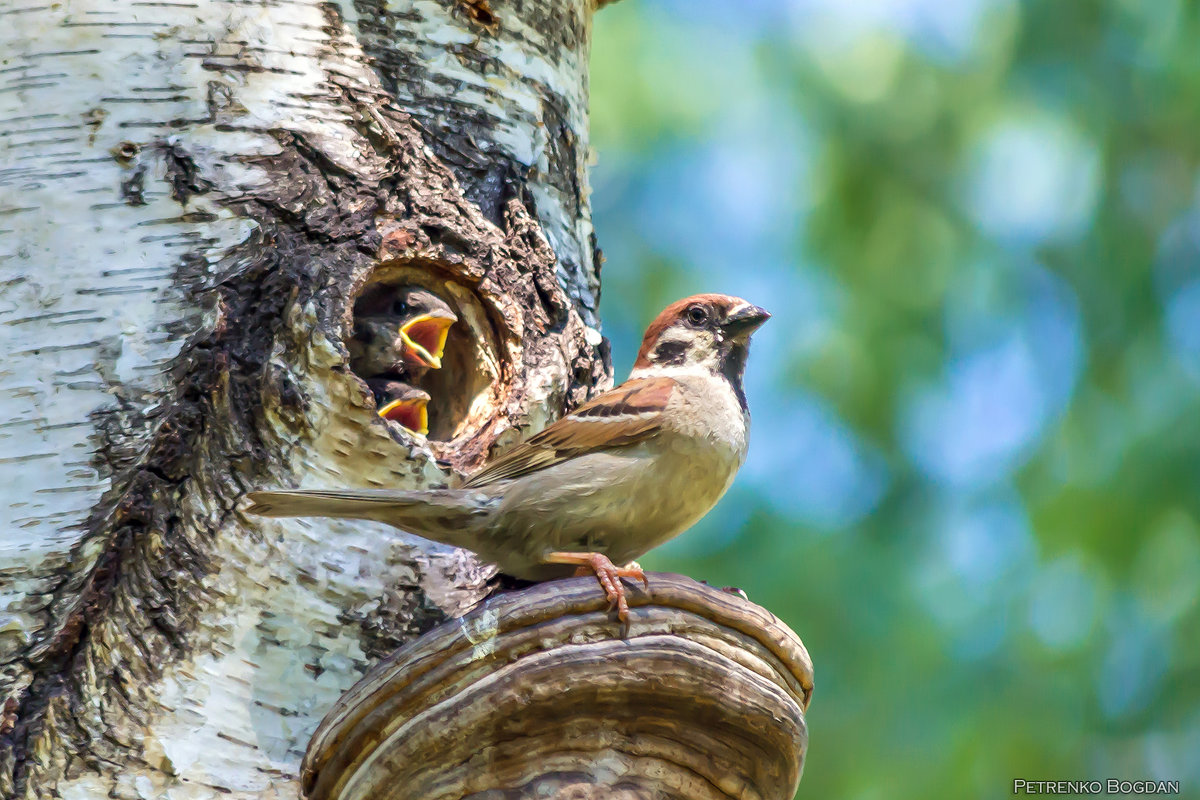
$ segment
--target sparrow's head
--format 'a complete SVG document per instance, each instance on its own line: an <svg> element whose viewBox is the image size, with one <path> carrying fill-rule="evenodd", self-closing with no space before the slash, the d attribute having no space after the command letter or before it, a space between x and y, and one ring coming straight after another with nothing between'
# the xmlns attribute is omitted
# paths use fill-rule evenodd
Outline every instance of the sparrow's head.
<svg viewBox="0 0 1200 800"><path fill-rule="evenodd" d="M449 329L458 319L448 304L438 296L427 290L415 287L406 287L398 291L393 301L391 311L400 320L399 333L405 347L405 356L429 367L439 368Z"/></svg>
<svg viewBox="0 0 1200 800"><path fill-rule="evenodd" d="M428 418L427 405L431 396L424 391L401 381L389 379L369 379L367 383L375 397L379 416L398 423L405 428L424 435L428 433Z"/></svg>
<svg viewBox="0 0 1200 800"><path fill-rule="evenodd" d="M371 320L387 319L392 336L398 337L404 361L422 366L440 368L449 329L459 319L448 303L429 290L416 286L385 286L365 296L356 305L356 314L360 321L356 326L356 335L370 339Z"/></svg>
<svg viewBox="0 0 1200 800"><path fill-rule="evenodd" d="M740 389L751 334L771 316L768 312L740 298L717 294L702 294L683 299L667 307L647 329L634 368L635 372L670 373L675 371L704 369L727 377L736 389Z"/></svg>

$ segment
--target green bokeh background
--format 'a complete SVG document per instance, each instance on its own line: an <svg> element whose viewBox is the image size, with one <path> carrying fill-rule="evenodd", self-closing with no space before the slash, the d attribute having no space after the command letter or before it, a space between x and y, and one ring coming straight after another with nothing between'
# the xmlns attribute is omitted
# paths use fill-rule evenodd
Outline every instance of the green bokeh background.
<svg viewBox="0 0 1200 800"><path fill-rule="evenodd" d="M629 369L643 326L666 302L697 291L734 292L776 314L757 336L747 379L754 424L750 458L735 487L701 525L643 560L647 566L743 588L801 634L817 665L809 759L798 797L853 799L1010 796L1013 779L1169 779L1200 796L1200 394L1200 12L1192 2L1061 0L621 0L596 16L591 79L594 217L606 259L602 311L619 375Z"/></svg>

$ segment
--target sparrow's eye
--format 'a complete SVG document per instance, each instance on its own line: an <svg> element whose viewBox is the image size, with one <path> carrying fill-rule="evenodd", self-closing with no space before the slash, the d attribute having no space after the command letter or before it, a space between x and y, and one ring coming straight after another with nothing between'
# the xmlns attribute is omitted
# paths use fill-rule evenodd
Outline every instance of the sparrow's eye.
<svg viewBox="0 0 1200 800"><path fill-rule="evenodd" d="M703 306L693 305L686 309L685 313L685 317L689 324L695 327L701 327L707 324L709 320L709 313Z"/></svg>
<svg viewBox="0 0 1200 800"><path fill-rule="evenodd" d="M406 300L402 299L396 299L392 305L392 313L396 315L403 315L407 314L409 310L409 306Z"/></svg>

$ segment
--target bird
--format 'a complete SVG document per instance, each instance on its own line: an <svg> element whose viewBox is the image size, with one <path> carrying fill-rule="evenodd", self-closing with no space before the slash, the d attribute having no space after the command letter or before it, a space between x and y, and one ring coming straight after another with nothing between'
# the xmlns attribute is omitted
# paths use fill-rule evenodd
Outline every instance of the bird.
<svg viewBox="0 0 1200 800"><path fill-rule="evenodd" d="M428 434L428 416L427 405L431 398L428 393L403 381L391 378L376 378L365 380L375 397L378 414L382 418L396 422L406 429L424 435Z"/></svg>
<svg viewBox="0 0 1200 800"><path fill-rule="evenodd" d="M459 319L447 302L429 290L418 286L405 285L401 286L382 286L365 293L356 304L352 338L347 342L353 370L366 378L391 374L399 376L419 374L429 368L440 369L449 330Z"/></svg>
<svg viewBox="0 0 1200 800"><path fill-rule="evenodd" d="M638 579L649 592L648 580L635 559L690 527L712 508L731 485L747 454L750 416L742 382L752 334L771 316L767 311L738 297L703 293L677 301L662 311L647 329L628 380L594 398L486 464L458 487L417 490L303 490L250 492L247 512L272 517L316 516L376 520L441 543L471 550L507 574L532 582L593 573L622 624L628 624L628 604L621 578Z"/></svg>

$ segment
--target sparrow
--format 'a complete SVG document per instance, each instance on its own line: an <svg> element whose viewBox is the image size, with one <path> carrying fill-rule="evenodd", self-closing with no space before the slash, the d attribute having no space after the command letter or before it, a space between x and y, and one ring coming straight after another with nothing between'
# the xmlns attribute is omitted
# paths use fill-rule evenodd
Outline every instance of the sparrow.
<svg viewBox="0 0 1200 800"><path fill-rule="evenodd" d="M459 319L447 303L429 290L415 286L385 286L368 292L356 303L353 335L348 344L353 368L359 375L372 376L440 368L449 329Z"/></svg>
<svg viewBox="0 0 1200 800"><path fill-rule="evenodd" d="M405 382L390 378L376 378L365 380L375 398L379 417L396 422L406 429L424 435L428 433L428 415L427 406L431 396L426 392Z"/></svg>
<svg viewBox="0 0 1200 800"><path fill-rule="evenodd" d="M538 582L574 573L595 575L622 623L627 624L628 606L621 578L638 579L649 589L644 573L634 559L679 534L704 516L729 488L748 451L749 414L742 382L751 334L771 316L765 310L737 297L705 293L669 305L647 329L628 381L596 397L483 466L458 488L405 491L381 490L307 490L250 492L248 512L272 517L323 516L381 521L432 540L471 550L512 576Z"/></svg>

